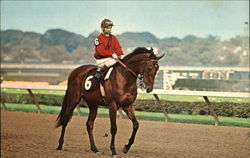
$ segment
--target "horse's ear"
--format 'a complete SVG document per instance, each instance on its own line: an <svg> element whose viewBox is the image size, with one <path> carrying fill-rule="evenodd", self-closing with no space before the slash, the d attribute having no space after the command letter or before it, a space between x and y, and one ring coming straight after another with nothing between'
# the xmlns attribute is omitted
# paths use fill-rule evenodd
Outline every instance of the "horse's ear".
<svg viewBox="0 0 250 158"><path fill-rule="evenodd" d="M152 46L149 51L150 53L150 57L151 59L155 58L154 52Z"/></svg>
<svg viewBox="0 0 250 158"><path fill-rule="evenodd" d="M150 53L154 54L152 46L150 49Z"/></svg>
<svg viewBox="0 0 250 158"><path fill-rule="evenodd" d="M161 56L157 57L156 56L156 60L160 60L165 54L166 53L162 54Z"/></svg>

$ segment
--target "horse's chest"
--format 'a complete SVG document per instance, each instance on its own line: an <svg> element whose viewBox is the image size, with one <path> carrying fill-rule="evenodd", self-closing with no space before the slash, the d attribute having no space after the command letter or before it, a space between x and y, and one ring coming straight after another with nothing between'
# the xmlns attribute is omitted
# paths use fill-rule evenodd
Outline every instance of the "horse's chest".
<svg viewBox="0 0 250 158"><path fill-rule="evenodd" d="M122 93L116 95L116 100L119 105L120 103L120 106L128 106L132 104L133 104L133 103L135 100L137 96L137 92L126 92Z"/></svg>
<svg viewBox="0 0 250 158"><path fill-rule="evenodd" d="M116 81L120 81L113 84L113 92L116 102L122 106L127 106L131 105L135 101L137 94L136 79L132 80L125 75L118 71L116 71L116 76L115 74L116 80Z"/></svg>

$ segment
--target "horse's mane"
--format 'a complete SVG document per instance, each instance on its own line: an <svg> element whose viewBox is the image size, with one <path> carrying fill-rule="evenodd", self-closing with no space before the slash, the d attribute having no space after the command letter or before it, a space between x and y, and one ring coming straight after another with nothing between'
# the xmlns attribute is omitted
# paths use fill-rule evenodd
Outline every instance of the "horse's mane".
<svg viewBox="0 0 250 158"><path fill-rule="evenodd" d="M153 54L153 52L152 52L153 50L148 50L147 48L143 47L138 47L134 50L132 50L134 51L124 57L122 60L124 62L128 61L128 60L134 56L139 54L152 53Z"/></svg>

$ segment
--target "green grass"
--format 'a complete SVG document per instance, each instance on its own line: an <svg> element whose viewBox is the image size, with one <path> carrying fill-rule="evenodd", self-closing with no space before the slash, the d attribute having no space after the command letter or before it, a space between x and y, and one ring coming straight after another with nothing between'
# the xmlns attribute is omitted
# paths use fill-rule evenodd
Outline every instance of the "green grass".
<svg viewBox="0 0 250 158"><path fill-rule="evenodd" d="M203 124L214 125L214 121L212 117L210 116L193 115L181 114L169 114L170 120L171 122L190 123L199 124ZM219 117L222 126L233 126L246 127L250 128L250 118L246 118L226 117ZM139 120L161 121L164 121L164 117L163 113L159 113L145 112L136 111L136 115ZM15 111L32 112L36 112L36 108L35 105L31 104L12 104L6 103L7 109L9 111ZM40 105L41 109L42 109L43 113L58 114L60 111L61 107L54 106ZM109 116L108 111L108 109L103 108L99 108L98 111L98 116L104 117L108 117ZM81 108L81 115L87 116L89 112L88 108ZM74 113L76 116L77 112L75 109Z"/></svg>
<svg viewBox="0 0 250 158"><path fill-rule="evenodd" d="M173 101L177 101L196 102L204 102L204 101L203 97L191 96L185 96L167 95L158 95L160 99L165 100ZM248 98L237 98L219 97L209 97L209 100L212 102L223 102L242 103L250 103L250 99ZM35 94L49 94L62 95L62 97L65 93L65 91L47 90L33 90L31 91ZM21 89L8 89L4 88L0 90L3 92L10 93L15 93L26 94L28 93L27 90ZM148 100L155 100L154 96L151 94L138 94L137 99Z"/></svg>
<svg viewBox="0 0 250 158"><path fill-rule="evenodd" d="M181 101L192 102L204 102L204 98L203 97L191 96L184 96L168 95L161 94L159 95L158 95L160 99L164 100L173 101L178 101L183 102ZM209 97L209 100L212 102L224 102L241 103L250 103L250 99L248 98L237 98L221 97ZM138 99L148 99L150 100L155 99L153 95L151 94L138 94Z"/></svg>

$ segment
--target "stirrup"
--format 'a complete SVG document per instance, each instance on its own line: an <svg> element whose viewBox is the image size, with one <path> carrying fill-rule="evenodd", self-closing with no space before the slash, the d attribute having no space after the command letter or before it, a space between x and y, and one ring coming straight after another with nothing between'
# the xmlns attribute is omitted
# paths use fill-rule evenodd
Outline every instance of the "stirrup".
<svg viewBox="0 0 250 158"><path fill-rule="evenodd" d="M100 79L102 75L102 73L97 71L94 76L95 78Z"/></svg>

